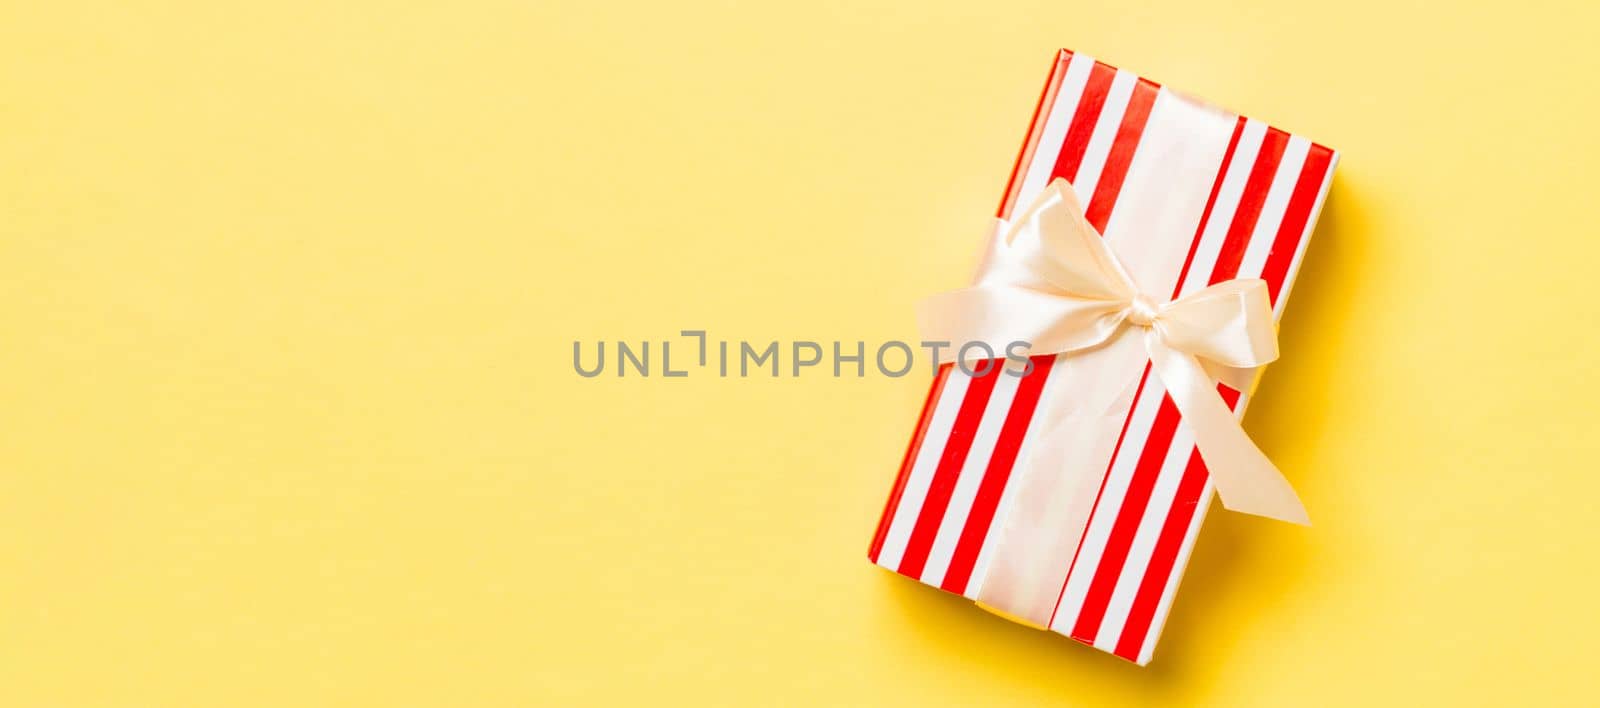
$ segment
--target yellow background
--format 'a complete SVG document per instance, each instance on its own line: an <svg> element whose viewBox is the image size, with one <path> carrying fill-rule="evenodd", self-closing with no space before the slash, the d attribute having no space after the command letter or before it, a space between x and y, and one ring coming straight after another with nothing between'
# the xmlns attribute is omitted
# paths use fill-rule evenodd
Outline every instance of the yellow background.
<svg viewBox="0 0 1600 708"><path fill-rule="evenodd" d="M476 706L618 704L1026 705L1592 702L1599 617L1595 571L1600 328L1596 12L1591 4L1489 3L1482 9L1430 2L1254 3L621 3L5 2L0 10L0 706ZM863 555L923 394L926 378L580 379L571 368L572 341L661 339L702 327L715 339L910 339L913 301L962 281L1056 47L1069 46L1341 148L1344 158L1283 329L1284 360L1271 370L1246 426L1297 483L1317 523L1311 530L1212 514L1153 665L1146 669L1004 621L870 566Z"/></svg>

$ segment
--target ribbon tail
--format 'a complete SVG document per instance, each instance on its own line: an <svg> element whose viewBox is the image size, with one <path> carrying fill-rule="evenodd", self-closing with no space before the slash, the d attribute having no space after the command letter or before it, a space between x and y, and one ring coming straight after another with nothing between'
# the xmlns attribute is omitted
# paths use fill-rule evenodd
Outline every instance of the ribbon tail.
<svg viewBox="0 0 1600 708"><path fill-rule="evenodd" d="M1194 434L1195 443L1208 469L1223 506L1230 510L1309 526L1309 517L1291 485L1245 433L1233 413L1216 392L1214 383L1196 357L1169 348L1152 328L1145 341L1153 364L1176 407Z"/></svg>

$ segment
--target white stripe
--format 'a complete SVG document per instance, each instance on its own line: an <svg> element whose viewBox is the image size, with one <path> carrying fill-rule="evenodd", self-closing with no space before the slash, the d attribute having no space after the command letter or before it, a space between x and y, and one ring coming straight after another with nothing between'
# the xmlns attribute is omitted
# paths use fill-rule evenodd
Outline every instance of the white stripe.
<svg viewBox="0 0 1600 708"><path fill-rule="evenodd" d="M934 473L952 429L970 379L956 366L948 374L935 406L921 445L879 554L878 565L897 571L909 540L910 535L920 513Z"/></svg>
<svg viewBox="0 0 1600 708"><path fill-rule="evenodd" d="M1281 317L1287 299L1307 248L1312 233L1318 220L1331 183L1331 178L1338 159L1338 153L1336 152L1330 156L1329 165L1323 176L1319 191L1303 230L1296 250L1279 291L1274 307L1275 320Z"/></svg>
<svg viewBox="0 0 1600 708"><path fill-rule="evenodd" d="M1005 419L1008 414L1021 378L1002 371L992 390L940 525L921 578L924 583L937 586L942 584L959 539L963 532L979 486L984 477ZM990 363L997 366L1007 365L1006 360L1001 359Z"/></svg>
<svg viewBox="0 0 1600 708"><path fill-rule="evenodd" d="M1180 294L1190 294L1207 286L1246 185L1264 139L1267 126L1259 121L1247 120L1207 223L1200 237L1200 243Z"/></svg>
<svg viewBox="0 0 1600 708"><path fill-rule="evenodd" d="M1117 582L1094 643L1097 648L1114 652L1131 608L1147 570L1154 548L1171 508L1194 444L1192 434L1181 423L1176 430L1165 459Z"/></svg>
<svg viewBox="0 0 1600 708"><path fill-rule="evenodd" d="M1077 619L1129 484L1139 455L1145 444L1147 435L1163 397L1160 384L1157 376L1152 371L1146 380L1144 393L1136 402L1121 449L1111 467L1081 543L1050 628L1070 636Z"/></svg>
<svg viewBox="0 0 1600 708"><path fill-rule="evenodd" d="M1033 152L1022 184L1013 204L1014 210L1026 207L1047 187L1067 131L1079 105L1089 76L1095 62L1090 56L1075 53L1070 60L1053 102L1049 108L1045 123Z"/></svg>
<svg viewBox="0 0 1600 708"><path fill-rule="evenodd" d="M1259 278L1273 246L1309 150L1310 142L1304 138L1296 136L1290 138L1264 201L1260 215L1250 236L1238 271L1240 277Z"/></svg>
<svg viewBox="0 0 1600 708"><path fill-rule="evenodd" d="M1072 181L1081 203L1087 208L1092 198L1097 183L1111 150L1133 91L1138 82L1138 77L1130 72L1118 70L1113 78L1101 112L1094 127L1076 176Z"/></svg>
<svg viewBox="0 0 1600 708"><path fill-rule="evenodd" d="M1069 384L1070 378L1061 359L1072 355L1059 355L1041 388L1040 395L1036 402L1035 412L1023 437L1011 469L1011 474L1004 488L975 562L965 595L975 599L981 591L982 582L987 575L995 550L1000 544L1001 529L1013 506L1018 492L1024 485L1019 483L1016 471L1024 469L1029 455L1043 434L1042 422L1049 417L1040 413L1059 400L1058 396Z"/></svg>

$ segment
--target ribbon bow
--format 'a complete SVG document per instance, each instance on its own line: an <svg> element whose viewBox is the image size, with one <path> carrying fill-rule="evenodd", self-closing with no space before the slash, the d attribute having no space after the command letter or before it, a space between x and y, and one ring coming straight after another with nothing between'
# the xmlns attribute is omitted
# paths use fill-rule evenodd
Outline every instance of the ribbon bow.
<svg viewBox="0 0 1600 708"><path fill-rule="evenodd" d="M986 343L996 352L1017 341L1030 343L1034 353L1066 353L1088 349L1108 341L1126 325L1142 329L1151 364L1191 432L1225 509L1309 525L1305 509L1287 480L1246 435L1232 411L1215 390L1218 380L1238 390L1250 389L1259 367L1277 359L1278 351L1267 285L1260 279L1232 279L1163 303L1141 292L1095 228L1087 221L1073 189L1065 180L1056 179L1007 232L993 243L976 286L935 295L922 303L918 316L924 336L933 340Z"/></svg>

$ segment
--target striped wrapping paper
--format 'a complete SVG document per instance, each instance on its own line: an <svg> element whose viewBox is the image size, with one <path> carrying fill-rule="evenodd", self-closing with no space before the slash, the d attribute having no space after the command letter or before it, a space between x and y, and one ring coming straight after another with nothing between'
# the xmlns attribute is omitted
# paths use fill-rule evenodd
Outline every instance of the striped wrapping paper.
<svg viewBox="0 0 1600 708"><path fill-rule="evenodd" d="M1337 154L1311 140L1226 112L1084 55L1062 50L1054 64L997 215L1003 220L1022 210L1057 176L1071 181L1090 221L1130 263L1152 253L1165 265L1146 291L1185 294L1237 276L1267 280L1278 318L1328 188ZM1025 377L1003 375L998 365L975 377L945 364L935 378L868 553L873 563L948 591L976 599L994 556L996 538L1016 500L1020 464L1039 443L1035 412L1070 393L1067 355L1033 357L1034 371ZM1181 416L1146 364L1127 405L1104 435L1115 437L1083 530L1066 566L1048 628L1137 663L1149 662L1214 489ZM1129 221L1126 211L1159 209L1169 234L1119 234L1118 220ZM1224 399L1241 416L1248 396L1219 386Z"/></svg>

